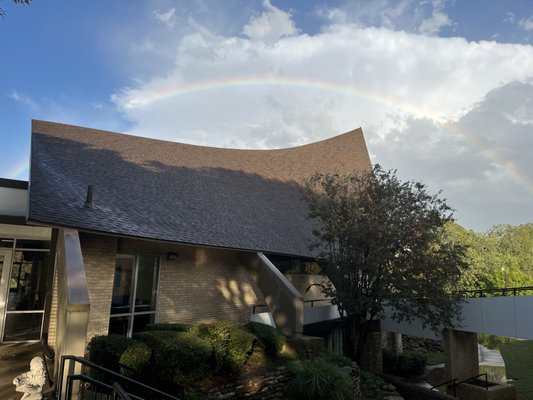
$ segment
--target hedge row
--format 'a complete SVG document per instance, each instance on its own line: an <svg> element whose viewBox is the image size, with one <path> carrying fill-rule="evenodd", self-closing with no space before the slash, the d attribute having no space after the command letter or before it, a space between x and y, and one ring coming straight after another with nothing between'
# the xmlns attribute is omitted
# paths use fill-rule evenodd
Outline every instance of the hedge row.
<svg viewBox="0 0 533 400"><path fill-rule="evenodd" d="M210 325L187 326L176 324L150 324L146 331L136 334L133 339L117 335L97 336L92 339L88 347L89 357L91 361L106 368L128 375L144 382L166 387L173 384L185 386L198 379L220 371L234 371L244 365L256 345L262 347L269 356L276 357L283 347L284 337L273 328L255 323L242 326L232 323L218 323Z"/></svg>

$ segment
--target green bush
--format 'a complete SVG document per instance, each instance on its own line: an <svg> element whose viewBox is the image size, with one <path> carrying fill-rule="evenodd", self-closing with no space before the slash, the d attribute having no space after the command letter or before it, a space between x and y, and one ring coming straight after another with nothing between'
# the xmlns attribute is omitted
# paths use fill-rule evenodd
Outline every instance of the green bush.
<svg viewBox="0 0 533 400"><path fill-rule="evenodd" d="M427 356L421 353L413 352L405 352L397 354L389 350L383 350L383 372L404 377L413 377L418 376L424 373L427 362Z"/></svg>
<svg viewBox="0 0 533 400"><path fill-rule="evenodd" d="M252 353L254 344L256 340L255 336L249 332L242 326L234 323L226 322L222 322L209 325L199 325L190 328L190 333L201 338L211 345L214 354L214 365L216 369L225 369L234 370L244 365L250 354Z"/></svg>
<svg viewBox="0 0 533 400"><path fill-rule="evenodd" d="M139 343L136 340L119 335L112 334L107 336L96 336L92 338L88 345L89 360L98 365L116 372L120 372L120 360L122 356L129 348L134 346Z"/></svg>
<svg viewBox="0 0 533 400"><path fill-rule="evenodd" d="M154 323L146 325L145 330L146 331L160 330L167 331L185 332L189 330L191 328L187 325L183 324L169 324L157 323Z"/></svg>
<svg viewBox="0 0 533 400"><path fill-rule="evenodd" d="M287 388L289 398L295 400L354 400L354 386L351 378L338 367L319 358L312 360L300 360L289 363L288 368L291 376L288 383Z"/></svg>
<svg viewBox="0 0 533 400"><path fill-rule="evenodd" d="M255 322L249 322L246 326L247 330L255 336L264 348L266 354L274 358L276 358L281 352L286 341L285 337L281 334L274 328L270 326L263 324Z"/></svg>
<svg viewBox="0 0 533 400"><path fill-rule="evenodd" d="M339 367L352 366L352 360L344 356L333 353L329 351L324 351L324 352L321 356L322 359L331 364L339 366Z"/></svg>
<svg viewBox="0 0 533 400"><path fill-rule="evenodd" d="M363 399L374 400L382 400L383 396L381 388L384 384L384 380L377 376L369 372L361 370L360 373L360 386L363 398Z"/></svg>
<svg viewBox="0 0 533 400"><path fill-rule="evenodd" d="M132 378L141 379L149 372L151 361L152 351L145 343L137 342L127 348L122 354L119 360L121 373Z"/></svg>
<svg viewBox="0 0 533 400"><path fill-rule="evenodd" d="M208 373L211 362L212 348L209 343L199 337L187 332L164 331L160 330L155 330L138 333L136 337L150 347L152 351L152 363L153 377L157 377L157 381L161 384L167 385L171 382L180 385L184 385L188 384L194 380L202 378Z"/></svg>

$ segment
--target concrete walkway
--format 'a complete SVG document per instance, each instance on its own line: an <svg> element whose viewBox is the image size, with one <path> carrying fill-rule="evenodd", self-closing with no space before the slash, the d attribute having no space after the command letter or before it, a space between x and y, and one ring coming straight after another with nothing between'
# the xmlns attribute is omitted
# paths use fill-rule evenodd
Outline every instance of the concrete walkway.
<svg viewBox="0 0 533 400"><path fill-rule="evenodd" d="M43 356L40 343L34 343L30 344L24 343L18 344L0 344L0 400L17 400L22 397L22 393L17 393L12 382L15 377L21 373L28 371L31 359L35 356Z"/></svg>

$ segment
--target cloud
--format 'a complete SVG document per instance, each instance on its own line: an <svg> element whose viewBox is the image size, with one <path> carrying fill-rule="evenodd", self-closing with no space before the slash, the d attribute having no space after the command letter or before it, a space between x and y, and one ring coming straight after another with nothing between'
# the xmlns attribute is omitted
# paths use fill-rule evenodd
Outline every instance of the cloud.
<svg viewBox="0 0 533 400"><path fill-rule="evenodd" d="M296 34L298 31L292 19L290 14L276 7L272 6L269 0L263 0L263 6L266 10L258 16L251 17L248 23L243 28L243 34L252 39L258 39L269 42L272 42L286 36L290 36Z"/></svg>
<svg viewBox="0 0 533 400"><path fill-rule="evenodd" d="M529 31L533 31L533 15L526 19L522 19L518 22L518 26L522 29L529 32Z"/></svg>
<svg viewBox="0 0 533 400"><path fill-rule="evenodd" d="M437 0L432 0L433 7L431 17L428 18L422 21L419 28L419 32L423 34L434 35L440 32L442 28L453 25L452 21L444 11L444 2Z"/></svg>
<svg viewBox="0 0 533 400"><path fill-rule="evenodd" d="M426 3L423 11L411 1L399 1L381 23L395 25L410 11L418 12L409 32L399 32L385 27L377 28L354 22L348 9L321 9L322 15L337 21L326 24L318 34L299 33L290 14L265 2L263 12L243 23L242 34L223 35L200 25L169 43L154 42L156 53L163 50L172 55L171 64L115 92L111 100L124 117L132 123L131 133L197 144L246 148L268 148L293 146L321 139L362 126L373 161L401 170L404 178L415 178L429 183L434 190L443 189L470 227L485 229L484 220L512 221L518 214L510 209L530 210L531 202L519 181L533 175L525 149L531 148L530 137L532 114L530 77L533 70L533 46L427 36L446 25L430 19L440 13L439 2ZM385 7L390 1L378 0L372 4ZM357 6L364 10L368 3L358 1ZM418 34L426 20L426 34ZM366 20L374 18L368 10Z"/></svg>
<svg viewBox="0 0 533 400"><path fill-rule="evenodd" d="M400 30L413 33L419 33L429 35L434 35L440 32L444 27L452 26L453 22L445 11L446 1L438 0L425 1L407 0L385 0L359 1L343 1L340 6L334 7L322 6L317 8L316 13L329 23L342 25L353 23L361 27L381 27L393 30Z"/></svg>
<svg viewBox="0 0 533 400"><path fill-rule="evenodd" d="M175 8L172 8L165 12L161 12L157 10L153 11L153 14L156 20L166 26L167 29L171 31L174 27L177 21L176 12Z"/></svg>
<svg viewBox="0 0 533 400"><path fill-rule="evenodd" d="M370 140L369 147L384 166L398 168L403 178L419 180L428 184L433 191L441 189L451 205L456 209L460 221L468 226L483 230L496 223L523 223L525 215L533 215L533 170L530 153L533 143L532 128L533 100L533 82L511 82L491 91L469 111L457 120L439 126L424 118L408 118L400 128L390 130L383 138Z"/></svg>
<svg viewBox="0 0 533 400"><path fill-rule="evenodd" d="M503 22L505 22L509 23L514 24L515 20L515 14L512 12L507 12L505 18L504 17Z"/></svg>
<svg viewBox="0 0 533 400"><path fill-rule="evenodd" d="M9 95L10 98L23 105L32 108L30 109L36 110L39 108L36 102L35 102L28 96L16 90L12 90L10 94Z"/></svg>

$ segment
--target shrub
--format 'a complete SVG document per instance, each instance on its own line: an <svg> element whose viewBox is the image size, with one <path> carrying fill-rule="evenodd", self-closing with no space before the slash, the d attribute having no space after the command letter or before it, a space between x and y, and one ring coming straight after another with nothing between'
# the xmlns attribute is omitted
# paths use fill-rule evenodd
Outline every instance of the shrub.
<svg viewBox="0 0 533 400"><path fill-rule="evenodd" d="M134 346L138 343L136 340L119 335L112 334L107 336L96 336L92 338L88 345L89 360L94 363L105 368L118 372L120 372L120 360L122 356L127 350L130 347Z"/></svg>
<svg viewBox="0 0 533 400"><path fill-rule="evenodd" d="M234 323L224 322L208 325L200 325L191 328L190 333L203 339L212 346L214 354L214 365L216 369L225 368L230 370L234 370L242 366L252 352L256 339L254 335L247 331L244 327Z"/></svg>
<svg viewBox="0 0 533 400"><path fill-rule="evenodd" d="M344 356L340 355L327 351L325 351L321 356L322 359L331 364L335 365L339 367L352 366L352 360Z"/></svg>
<svg viewBox="0 0 533 400"><path fill-rule="evenodd" d="M369 372L361 370L360 373L360 386L363 398L363 399L374 400L379 400L383 399L381 388L385 382L379 377Z"/></svg>
<svg viewBox="0 0 533 400"><path fill-rule="evenodd" d="M427 357L423 354L415 352L405 352L396 354L389 350L383 350L383 366L384 372L404 377L413 377L418 376L424 373L427 362Z"/></svg>
<svg viewBox="0 0 533 400"><path fill-rule="evenodd" d="M191 328L187 325L183 324L169 324L157 323L154 323L146 325L145 330L146 331L160 330L167 331L185 332L189 330Z"/></svg>
<svg viewBox="0 0 533 400"><path fill-rule="evenodd" d="M274 358L278 356L281 352L286 341L285 337L281 334L274 328L270 326L263 324L255 322L249 322L246 326L247 330L252 333L256 337L263 347L267 355L268 355Z"/></svg>
<svg viewBox="0 0 533 400"><path fill-rule="evenodd" d="M351 378L338 367L321 359L315 359L313 360L300 360L292 362L288 365L291 376L287 386L288 396L294 400L352 400L354 397L354 387Z"/></svg>
<svg viewBox="0 0 533 400"><path fill-rule="evenodd" d="M152 351L145 343L137 342L128 347L122 354L119 360L120 368L122 374L135 378L140 379L148 373L151 361Z"/></svg>
<svg viewBox="0 0 533 400"><path fill-rule="evenodd" d="M185 385L196 379L204 377L208 371L212 350L211 346L203 339L188 332L180 332L170 331L154 330L139 333L136 337L140 340L148 345L152 350L152 362L153 376L156 377L161 384L167 384L171 382L180 385Z"/></svg>

